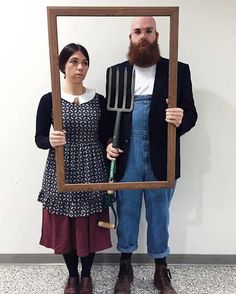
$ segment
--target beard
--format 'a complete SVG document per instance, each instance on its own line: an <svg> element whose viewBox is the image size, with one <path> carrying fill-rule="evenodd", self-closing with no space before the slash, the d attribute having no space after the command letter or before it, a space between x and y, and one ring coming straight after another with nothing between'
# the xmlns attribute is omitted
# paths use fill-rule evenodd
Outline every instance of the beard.
<svg viewBox="0 0 236 294"><path fill-rule="evenodd" d="M128 55L128 59L130 63L136 65L140 67L149 67L155 64L159 61L160 57L160 51L159 46L156 41L151 43L147 40L145 40L137 44L130 42L129 50Z"/></svg>

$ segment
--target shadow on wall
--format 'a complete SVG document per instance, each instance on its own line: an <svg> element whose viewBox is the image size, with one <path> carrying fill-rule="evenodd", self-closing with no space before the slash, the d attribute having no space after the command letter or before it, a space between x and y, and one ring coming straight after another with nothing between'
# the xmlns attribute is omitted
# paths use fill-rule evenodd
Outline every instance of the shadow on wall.
<svg viewBox="0 0 236 294"><path fill-rule="evenodd" d="M199 90L195 90L194 94L196 106L198 113L198 120L196 126L188 133L183 136L181 140L181 178L178 180L176 190L173 198L171 207L170 234L170 243L172 251L179 254L190 253L188 248L188 252L185 252L186 246L189 242L188 233L192 227L200 227L204 226L202 214L203 213L203 197L209 195L210 199L214 195L214 201L218 201L222 195L221 191L223 181L227 184L223 179L219 180L220 174L219 173L227 164L227 160L222 156L218 156L218 154L227 154L227 144L224 144L224 150L222 151L223 142L228 142L230 137L230 133L235 132L235 127L231 124L235 119L236 110L222 97L218 96L214 93ZM209 219L216 217L217 212L214 212L214 204L209 210ZM198 238L197 236L190 247L190 251L194 248L194 244ZM204 196L204 190L208 192ZM219 195L215 195L217 190ZM199 235L199 243L201 237ZM209 202L209 199L204 202ZM228 180L230 183L230 176Z"/></svg>

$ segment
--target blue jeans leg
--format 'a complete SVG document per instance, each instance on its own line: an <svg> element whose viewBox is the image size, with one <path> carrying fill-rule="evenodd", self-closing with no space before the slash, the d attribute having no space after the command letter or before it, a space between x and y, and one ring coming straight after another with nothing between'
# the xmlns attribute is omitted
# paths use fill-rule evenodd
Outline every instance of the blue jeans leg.
<svg viewBox="0 0 236 294"><path fill-rule="evenodd" d="M169 221L169 207L171 199L173 195L174 189L168 188L164 188L162 189L146 190L144 195L145 201L146 210L147 230L147 249L149 256L156 258L161 258L166 257L169 253L168 241L169 237L168 229Z"/></svg>
<svg viewBox="0 0 236 294"><path fill-rule="evenodd" d="M122 252L127 253L133 252L137 249L138 245L139 226L141 213L142 204L142 200L143 190L121 190L117 192L117 201L118 223L117 232L118 240L117 249ZM135 144L135 141L131 137L130 150L125 173L121 181L126 182L143 181L143 167L144 163L142 150L143 148Z"/></svg>
<svg viewBox="0 0 236 294"><path fill-rule="evenodd" d="M117 199L118 224L117 231L118 241L117 248L120 252L129 253L135 251L138 247L138 241L139 227L141 211L142 203L142 195L143 191L138 190L122 191L122 190L118 192Z"/></svg>

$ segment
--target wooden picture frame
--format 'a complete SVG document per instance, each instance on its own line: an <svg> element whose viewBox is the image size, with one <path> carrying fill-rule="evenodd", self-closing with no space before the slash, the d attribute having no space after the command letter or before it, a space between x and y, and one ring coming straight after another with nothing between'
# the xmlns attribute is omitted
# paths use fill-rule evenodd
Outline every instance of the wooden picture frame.
<svg viewBox="0 0 236 294"><path fill-rule="evenodd" d="M57 19L58 16L74 17L75 16L101 16L105 17L128 16L161 16L170 17L170 26L169 30L170 34L169 39L169 78L168 82L169 98L169 107L176 107L177 85L177 72L178 50L178 25L179 7L68 7L61 7L47 7L49 41L50 61L52 90L53 108L54 128L57 130L62 130L61 96L60 85L60 76L57 62L58 54L58 42ZM59 192L72 191L112 190L148 189L173 187L175 183L175 159L176 137L176 129L174 125L168 123L167 166L167 181L130 182L122 183L118 182L112 183L89 183L83 184L79 183L73 184L69 184L65 183L64 170L64 150L63 146L57 147L56 152L57 186Z"/></svg>

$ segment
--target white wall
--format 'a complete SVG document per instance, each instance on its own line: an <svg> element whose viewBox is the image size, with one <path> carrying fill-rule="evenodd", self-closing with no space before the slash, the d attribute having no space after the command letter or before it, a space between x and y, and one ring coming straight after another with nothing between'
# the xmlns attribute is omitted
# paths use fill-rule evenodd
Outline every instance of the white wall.
<svg viewBox="0 0 236 294"><path fill-rule="evenodd" d="M102 1L71 0L39 1L22 0L2 3L2 14L0 20L0 33L1 43L0 50L1 66L0 123L1 127L0 166L0 253L39 253L52 251L38 245L41 222L41 205L36 201L40 186L47 152L39 149L34 145L35 116L38 103L41 96L50 90L50 77L46 10L46 6L147 6L180 6L179 47L179 60L190 64L195 100L199 115L197 126L188 134L182 138L182 177L178 182L171 208L170 241L171 253L188 254L236 254L235 219L236 198L234 194L233 183L235 179L236 147L235 131L236 127L236 102L234 98L236 91L235 75L236 61L236 4L235 0L200 0L160 1L156 0ZM95 29L85 33L91 37L86 40L80 34L78 38L69 30L61 41L85 42L91 56L91 66L86 85L96 87L100 92L104 93L105 66L124 59L127 51L128 41L126 33L129 29L129 20L115 27L108 26L108 45L119 41L112 55L102 50L101 39L103 34L95 25ZM140 227L141 231L139 253L146 253L144 214ZM167 54L165 34L161 32L160 41L163 54ZM98 67L101 74L93 80ZM115 247L107 252L117 252ZM113 233L114 246L116 237Z"/></svg>

